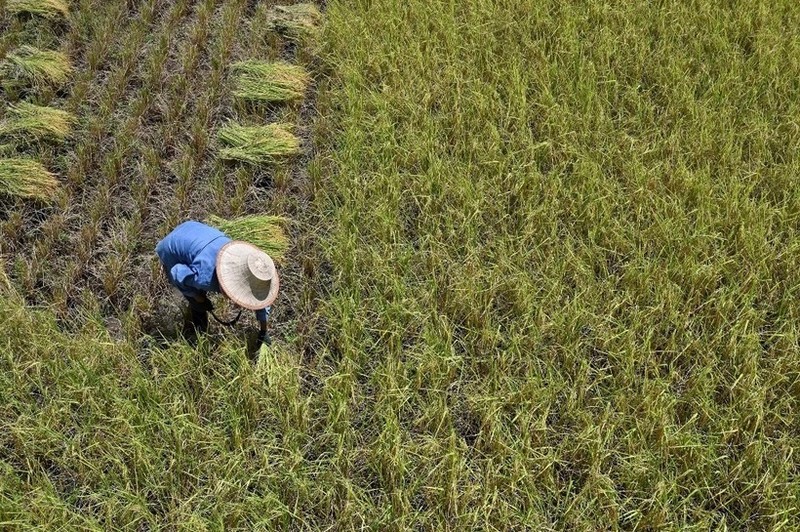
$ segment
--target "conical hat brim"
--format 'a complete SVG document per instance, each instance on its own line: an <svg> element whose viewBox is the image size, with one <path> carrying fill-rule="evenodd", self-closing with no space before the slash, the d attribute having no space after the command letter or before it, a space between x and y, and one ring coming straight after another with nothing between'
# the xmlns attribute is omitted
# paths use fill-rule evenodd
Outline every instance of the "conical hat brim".
<svg viewBox="0 0 800 532"><path fill-rule="evenodd" d="M263 251L249 243L240 241L231 241L222 247L217 255L216 270L218 280L223 293L237 305L250 310L259 310L269 306L275 301L279 288L279 277L276 269L273 278L269 281L262 281L251 274L248 264L248 257L255 253L262 255L266 255ZM274 263L270 257L269 262Z"/></svg>

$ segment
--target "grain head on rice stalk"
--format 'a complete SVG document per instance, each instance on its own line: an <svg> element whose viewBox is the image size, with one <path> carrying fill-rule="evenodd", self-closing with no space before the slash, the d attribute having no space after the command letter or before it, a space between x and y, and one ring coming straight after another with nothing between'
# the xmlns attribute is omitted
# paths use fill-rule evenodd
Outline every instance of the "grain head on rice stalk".
<svg viewBox="0 0 800 532"><path fill-rule="evenodd" d="M24 45L11 52L0 66L0 76L6 78L24 80L35 86L46 85L61 85L67 81L72 70L70 62L66 55L57 51L43 50L28 45Z"/></svg>
<svg viewBox="0 0 800 532"><path fill-rule="evenodd" d="M37 199L47 202L51 201L59 185L54 175L50 172L40 163L34 160L25 158L2 158L0 162L0 194L25 198Z"/></svg>
<svg viewBox="0 0 800 532"><path fill-rule="evenodd" d="M69 6L65 1L61 0L6 0L6 10L10 13L16 15L26 13L35 15L50 19L66 18L69 14Z"/></svg>
<svg viewBox="0 0 800 532"><path fill-rule="evenodd" d="M8 114L0 123L0 137L25 138L46 139L63 142L69 135L76 117L69 112L49 107L40 106L25 102L21 102L18 104L9 106Z"/></svg>
<svg viewBox="0 0 800 532"><path fill-rule="evenodd" d="M258 60L247 60L235 63L232 67L234 82L233 96L243 100L266 102L276 102L289 101L303 98L310 79L309 75L303 67L283 62L270 62Z"/></svg>
<svg viewBox="0 0 800 532"><path fill-rule="evenodd" d="M286 217L267 215L252 215L231 219L226 219L212 215L208 218L207 223L219 229L233 239L245 241L253 244L271 256L277 262L282 262L289 244L285 229L289 221Z"/></svg>
<svg viewBox="0 0 800 532"><path fill-rule="evenodd" d="M292 126L288 124L271 124L264 126L244 126L236 124L230 124L220 129L218 135L219 141L227 147L219 149L219 155L222 159L246 162L257 164L273 162L277 159L300 153L300 140L290 130Z"/></svg>

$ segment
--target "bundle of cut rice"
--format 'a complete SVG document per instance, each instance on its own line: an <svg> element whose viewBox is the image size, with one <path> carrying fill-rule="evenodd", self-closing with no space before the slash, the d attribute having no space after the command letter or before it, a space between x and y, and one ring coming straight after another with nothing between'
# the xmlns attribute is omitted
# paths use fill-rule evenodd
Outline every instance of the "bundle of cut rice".
<svg viewBox="0 0 800 532"><path fill-rule="evenodd" d="M8 195L42 200L47 202L51 201L59 185L54 175L48 171L38 162L30 159L20 158L2 158L0 162L0 193Z"/></svg>
<svg viewBox="0 0 800 532"><path fill-rule="evenodd" d="M65 54L54 51L43 50L27 45L23 45L10 53L0 67L0 77L25 80L35 86L46 85L60 85L66 82L73 68Z"/></svg>
<svg viewBox="0 0 800 532"><path fill-rule="evenodd" d="M233 239L245 241L256 246L271 256L279 264L283 259L290 243L284 230L289 220L283 217L268 215L252 215L231 219L226 219L213 215L207 219L209 224L219 229Z"/></svg>
<svg viewBox="0 0 800 532"><path fill-rule="evenodd" d="M244 126L236 124L230 124L220 129L218 136L220 142L228 147L220 149L219 154L222 159L235 160L257 164L272 162L280 158L300 153L300 141L290 130L293 126L285 124L272 124L264 126Z"/></svg>
<svg viewBox="0 0 800 532"><path fill-rule="evenodd" d="M49 139L57 141L64 141L70 134L72 125L75 121L74 115L65 111L36 105L25 102L9 106L7 117L0 124L0 136L13 137L32 137L36 139Z"/></svg>
<svg viewBox="0 0 800 532"><path fill-rule="evenodd" d="M301 99L311 78L303 67L282 62L269 62L257 60L249 60L236 63L232 67L235 88L232 93L235 97L250 101L277 102Z"/></svg>
<svg viewBox="0 0 800 532"><path fill-rule="evenodd" d="M284 6L275 6L268 13L268 19L269 27L289 39L296 41L300 41L309 37L313 38L318 36L322 25L323 15L314 4L304 3Z"/></svg>

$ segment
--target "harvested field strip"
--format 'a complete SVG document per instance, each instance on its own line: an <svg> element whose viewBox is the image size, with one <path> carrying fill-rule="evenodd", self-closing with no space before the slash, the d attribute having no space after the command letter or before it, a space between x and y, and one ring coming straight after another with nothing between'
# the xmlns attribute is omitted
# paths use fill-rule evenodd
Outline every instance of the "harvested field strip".
<svg viewBox="0 0 800 532"><path fill-rule="evenodd" d="M296 155L300 153L300 140L291 132L292 126L288 124L271 124L264 126L244 126L236 124L229 124L218 131L219 142L227 146L219 150L219 158L226 160L233 160L257 164L273 162L291 155Z"/></svg>
<svg viewBox="0 0 800 532"><path fill-rule="evenodd" d="M5 7L8 12L13 14L28 13L41 16L48 19L55 19L67 17L69 14L69 8L67 3L62 0L6 0Z"/></svg>
<svg viewBox="0 0 800 532"><path fill-rule="evenodd" d="M10 137L26 139L32 138L37 139L49 139L57 141L64 141L69 135L75 120L74 115L62 110L22 102L16 105L9 106L5 117L0 123L0 137Z"/></svg>
<svg viewBox="0 0 800 532"><path fill-rule="evenodd" d="M309 82L309 75L303 67L282 62L269 62L257 60L249 60L235 63L232 66L234 88L232 93L235 97L250 101L269 102L280 102L301 99L305 92Z"/></svg>
<svg viewBox="0 0 800 532"><path fill-rule="evenodd" d="M42 85L62 85L67 81L72 70L71 64L66 55L60 52L43 50L27 45L23 45L8 55L6 59L0 67L0 75L5 78L20 79L31 83L34 87Z"/></svg>
<svg viewBox="0 0 800 532"><path fill-rule="evenodd" d="M5 195L36 199L46 202L51 202L59 185L54 175L38 162L30 159L20 158L0 158L0 193Z"/></svg>
<svg viewBox="0 0 800 532"><path fill-rule="evenodd" d="M5 261L10 278L19 284L30 303L53 306L61 317L80 319L84 307L99 307L107 318L126 320L129 313L137 317L125 333L135 335L140 326L150 331L169 330L178 313L168 303L171 292L154 270L152 250L159 238L183 219L203 220L213 213L229 219L266 212L292 218L304 204L296 198L306 190L298 185L294 164L245 164L234 168L216 155L215 131L239 112L248 123L263 122L263 116L250 115L251 109L236 107L228 88L230 66L254 56L276 61L280 56L290 60L285 43L273 35L263 14L266 6L258 6L259 16L249 20L246 0L165 3L153 0L136 3L114 0L89 7L88 3L74 3L63 50L75 50L76 75L69 94L58 106L80 117L66 146L72 152L66 155L50 144L36 145L36 157L65 180L58 202L45 212L30 207L0 222L0 253L20 259ZM299 114L298 106L270 109L270 120L295 124ZM14 157L19 153L11 136L2 154ZM36 103L49 102L56 94L37 94ZM57 238L39 239L41 232L57 234ZM30 42L29 38L15 37L8 42ZM281 309L276 309L275 324L280 323ZM33 260L46 255L52 260Z"/></svg>
<svg viewBox="0 0 800 532"><path fill-rule="evenodd" d="M235 240L242 240L253 244L266 252L277 262L282 262L289 247L289 242L284 229L289 221L286 217L256 214L229 220L213 215L208 218L208 223L218 228Z"/></svg>

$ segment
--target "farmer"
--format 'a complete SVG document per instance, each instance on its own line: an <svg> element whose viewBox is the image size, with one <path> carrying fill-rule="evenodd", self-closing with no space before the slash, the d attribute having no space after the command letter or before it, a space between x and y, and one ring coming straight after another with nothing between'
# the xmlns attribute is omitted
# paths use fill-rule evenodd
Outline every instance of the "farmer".
<svg viewBox="0 0 800 532"><path fill-rule="evenodd" d="M213 312L213 305L207 296L207 292L221 292L236 304L250 310L254 310L260 326L256 347L270 342L266 327L271 305L277 297L279 286L279 277L271 257L252 244L241 241L234 241L217 229L196 221L188 221L179 225L157 244L155 251L171 284L178 288L189 303L192 324L197 332L205 332L208 327L208 312Z"/></svg>

